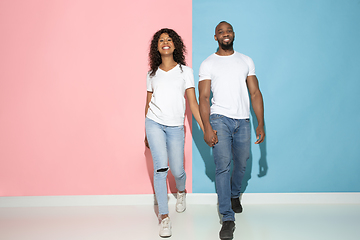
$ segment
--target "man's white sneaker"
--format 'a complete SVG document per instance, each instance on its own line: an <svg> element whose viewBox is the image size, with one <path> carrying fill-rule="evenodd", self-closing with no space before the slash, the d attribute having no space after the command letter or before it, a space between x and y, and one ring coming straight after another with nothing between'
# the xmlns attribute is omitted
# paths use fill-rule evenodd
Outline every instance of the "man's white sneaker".
<svg viewBox="0 0 360 240"><path fill-rule="evenodd" d="M180 213L185 211L186 207L186 195L184 191L183 193L177 192L177 198L176 207L176 211Z"/></svg>
<svg viewBox="0 0 360 240"><path fill-rule="evenodd" d="M172 235L171 230L171 222L169 217L167 217L163 219L160 224L160 229L159 233L160 237L167 238L165 237L170 237Z"/></svg>

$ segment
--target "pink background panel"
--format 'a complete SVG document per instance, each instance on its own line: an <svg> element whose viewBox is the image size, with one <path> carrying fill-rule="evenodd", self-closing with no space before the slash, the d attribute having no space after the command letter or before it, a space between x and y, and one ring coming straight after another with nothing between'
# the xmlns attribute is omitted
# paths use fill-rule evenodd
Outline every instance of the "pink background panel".
<svg viewBox="0 0 360 240"><path fill-rule="evenodd" d="M70 1L40 0L36 1L0 1L0 120L0 196L89 195L116 194L142 194L153 193L152 180L152 163L150 151L144 147L144 109L146 94L146 73L148 69L148 61L147 57L150 40L154 32L163 27L174 28L183 38L188 49L187 62L191 67L191 0L186 0L181 2L145 1L117 1L113 0L97 1L74 0ZM186 119L185 165L188 177L187 184L188 193L192 191L191 144L190 119ZM172 179L170 185L171 190L176 192Z"/></svg>

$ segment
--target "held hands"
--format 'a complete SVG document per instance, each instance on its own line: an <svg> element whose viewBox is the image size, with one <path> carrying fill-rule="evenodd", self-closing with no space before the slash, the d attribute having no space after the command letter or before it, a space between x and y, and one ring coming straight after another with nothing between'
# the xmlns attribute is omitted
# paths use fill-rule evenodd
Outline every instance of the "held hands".
<svg viewBox="0 0 360 240"><path fill-rule="evenodd" d="M212 129L211 131L204 132L204 139L208 146L212 147L216 144L218 143L217 131L216 131Z"/></svg>

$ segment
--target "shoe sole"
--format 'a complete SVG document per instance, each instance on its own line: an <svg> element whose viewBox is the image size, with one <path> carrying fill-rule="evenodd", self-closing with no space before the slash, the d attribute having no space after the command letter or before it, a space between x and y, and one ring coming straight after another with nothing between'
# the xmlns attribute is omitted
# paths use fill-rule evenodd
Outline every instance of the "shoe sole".
<svg viewBox="0 0 360 240"><path fill-rule="evenodd" d="M242 213L242 209L241 211L235 211L233 208L232 210L236 213Z"/></svg>
<svg viewBox="0 0 360 240"><path fill-rule="evenodd" d="M225 237L221 238L220 236L218 237L222 240L232 240L233 238L233 236L229 237ZM232 230L232 235L234 232L236 227L235 226Z"/></svg>
<svg viewBox="0 0 360 240"><path fill-rule="evenodd" d="M181 213L185 211L187 209L185 208L184 210L180 211L176 209L177 214L178 213Z"/></svg>

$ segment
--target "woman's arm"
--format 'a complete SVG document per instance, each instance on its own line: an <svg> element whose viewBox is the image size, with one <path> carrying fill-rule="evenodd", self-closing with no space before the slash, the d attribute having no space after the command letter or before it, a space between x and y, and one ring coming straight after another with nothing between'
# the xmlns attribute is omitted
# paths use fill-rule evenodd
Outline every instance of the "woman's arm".
<svg viewBox="0 0 360 240"><path fill-rule="evenodd" d="M147 92L147 96L145 110L145 118L146 116L148 111L150 100L151 102L152 94L154 93L150 92ZM145 134L145 137L144 142L146 147L149 148L149 145L147 140L147 136Z"/></svg>
<svg viewBox="0 0 360 240"><path fill-rule="evenodd" d="M151 102L152 94L154 93L147 91L147 96L145 110L145 118L146 116L148 111L150 100Z"/></svg>
<svg viewBox="0 0 360 240"><path fill-rule="evenodd" d="M190 109L195 119L198 123L203 132L204 132L204 128L203 123L200 116L199 108L198 101L197 103L195 92L195 88L190 88L186 89L186 94L188 102L189 103Z"/></svg>

